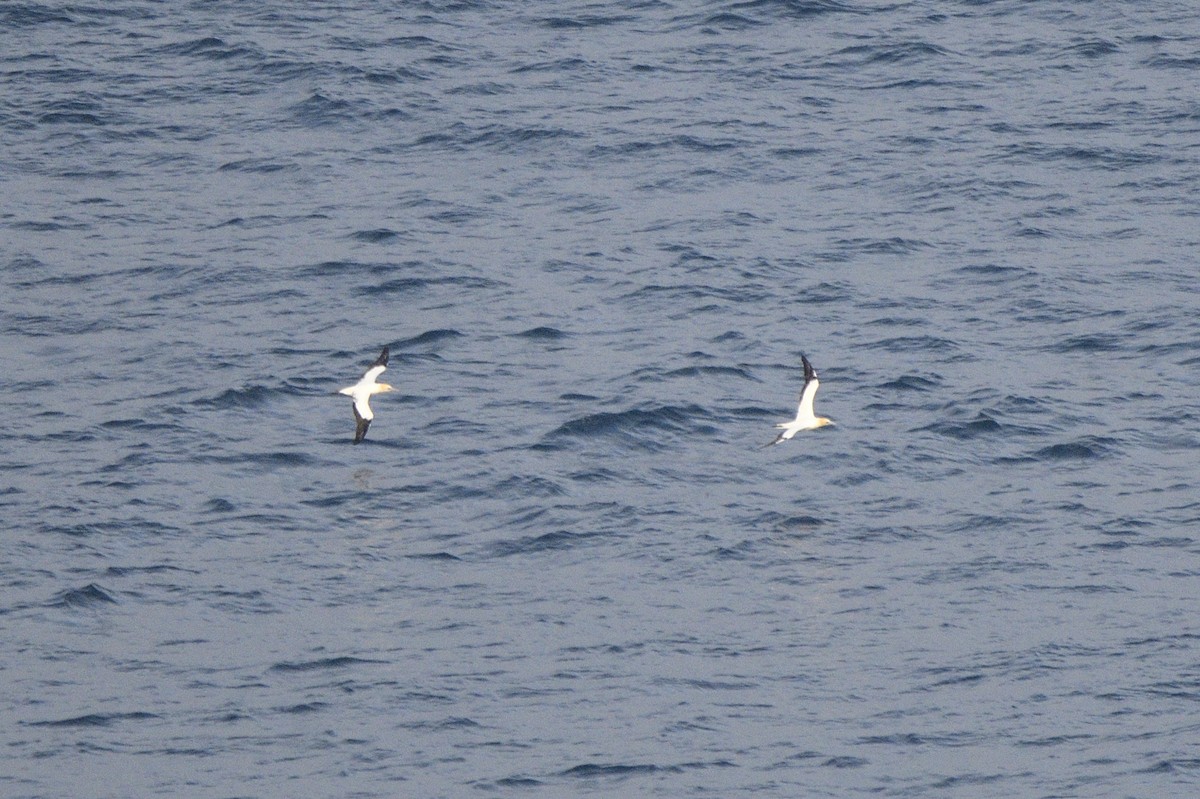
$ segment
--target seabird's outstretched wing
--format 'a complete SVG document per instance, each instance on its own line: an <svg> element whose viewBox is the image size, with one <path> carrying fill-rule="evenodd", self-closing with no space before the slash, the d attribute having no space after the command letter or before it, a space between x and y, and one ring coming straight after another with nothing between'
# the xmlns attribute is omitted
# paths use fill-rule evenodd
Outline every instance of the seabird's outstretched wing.
<svg viewBox="0 0 1200 799"><path fill-rule="evenodd" d="M797 418L811 419L814 415L814 402L815 394L820 385L816 371L806 357L802 354L802 359L805 375L805 383L800 398Z"/></svg>
<svg viewBox="0 0 1200 799"><path fill-rule="evenodd" d="M360 413L356 402L353 406L356 423L356 431L353 443L358 444L364 439L372 419L363 417Z"/></svg>
<svg viewBox="0 0 1200 799"><path fill-rule="evenodd" d="M363 380L369 383L374 382L382 372L386 369L389 359L389 347L385 346L380 355L370 366L364 376Z"/></svg>

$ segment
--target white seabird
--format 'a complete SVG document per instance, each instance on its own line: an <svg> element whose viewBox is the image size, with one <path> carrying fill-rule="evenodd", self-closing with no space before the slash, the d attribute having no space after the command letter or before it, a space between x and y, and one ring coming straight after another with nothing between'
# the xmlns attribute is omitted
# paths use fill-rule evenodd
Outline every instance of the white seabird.
<svg viewBox="0 0 1200 799"><path fill-rule="evenodd" d="M347 395L353 398L353 408L356 421L356 432L353 444L358 444L364 439L374 415L369 405L369 400L372 395L396 390L391 385L376 382L376 378L386 369L389 358L389 348L385 346L380 355L370 366L360 381L354 385L338 390L339 394Z"/></svg>
<svg viewBox="0 0 1200 799"><path fill-rule="evenodd" d="M835 424L829 418L814 416L814 398L819 386L818 376L808 359L802 354L801 356L804 368L805 382L799 398L799 405L796 417L791 422L776 423L775 427L782 430L775 439L765 446L777 444L790 439L798 432Z"/></svg>

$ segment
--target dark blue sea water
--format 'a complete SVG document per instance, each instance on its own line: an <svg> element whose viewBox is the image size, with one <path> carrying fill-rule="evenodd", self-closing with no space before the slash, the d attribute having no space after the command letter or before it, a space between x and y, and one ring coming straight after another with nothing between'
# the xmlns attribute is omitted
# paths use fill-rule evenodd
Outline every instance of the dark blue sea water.
<svg viewBox="0 0 1200 799"><path fill-rule="evenodd" d="M694 2L7 2L0 6L0 685L0 795L6 797L1176 797L1200 785L1200 64L1200 16L1192 2L765 0ZM354 447L350 401L332 393L357 379L385 344L393 356L366 443ZM816 409L836 424L763 449L794 411L804 351L822 374Z"/></svg>

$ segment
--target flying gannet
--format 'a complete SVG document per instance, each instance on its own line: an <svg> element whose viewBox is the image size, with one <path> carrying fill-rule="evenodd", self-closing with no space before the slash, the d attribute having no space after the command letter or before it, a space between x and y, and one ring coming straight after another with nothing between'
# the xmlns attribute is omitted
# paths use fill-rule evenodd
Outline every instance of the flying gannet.
<svg viewBox="0 0 1200 799"><path fill-rule="evenodd" d="M354 385L338 390L339 394L347 395L353 398L353 408L356 421L356 431L353 443L358 444L364 439L374 415L369 405L369 400L372 395L396 390L390 385L376 382L376 378L386 369L389 358L389 348L385 346L380 355L370 366L360 381Z"/></svg>
<svg viewBox="0 0 1200 799"><path fill-rule="evenodd" d="M815 395L819 386L818 376L808 359L802 354L801 356L804 368L805 380L803 388L799 398L799 405L796 417L792 421L775 424L781 431L775 439L765 446L777 444L790 439L798 432L835 424L828 418L815 416L813 408Z"/></svg>

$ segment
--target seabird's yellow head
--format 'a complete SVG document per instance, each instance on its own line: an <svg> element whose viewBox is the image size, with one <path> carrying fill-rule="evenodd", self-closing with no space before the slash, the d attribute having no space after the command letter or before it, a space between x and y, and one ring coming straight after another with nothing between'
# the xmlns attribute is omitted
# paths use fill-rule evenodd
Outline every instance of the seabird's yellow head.
<svg viewBox="0 0 1200 799"><path fill-rule="evenodd" d="M833 425L835 424L831 419L823 417L817 417L816 421L817 423L816 427L822 427L828 425Z"/></svg>
<svg viewBox="0 0 1200 799"><path fill-rule="evenodd" d="M394 387L389 384L379 383L381 384L376 384L375 389L373 393L384 393L392 391L395 391Z"/></svg>

